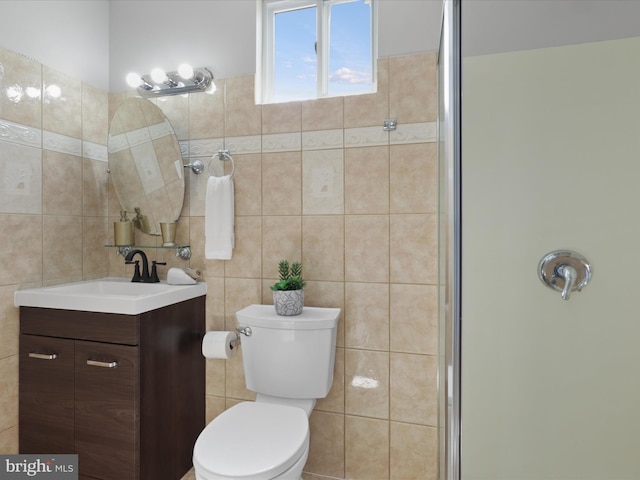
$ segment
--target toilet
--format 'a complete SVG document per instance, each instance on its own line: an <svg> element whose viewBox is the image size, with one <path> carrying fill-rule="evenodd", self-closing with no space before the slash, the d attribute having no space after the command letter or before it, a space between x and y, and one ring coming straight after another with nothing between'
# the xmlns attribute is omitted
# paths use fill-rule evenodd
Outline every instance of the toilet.
<svg viewBox="0 0 640 480"><path fill-rule="evenodd" d="M237 312L236 316L241 333L241 347L247 389L256 392L256 400L252 402L241 402L225 411L208 424L198 437L194 446L193 461L196 480L268 480L275 479L300 480L309 452L309 417L317 399L326 397L332 387L339 308L304 307L302 314L295 316L279 316L272 305L251 305Z"/></svg>

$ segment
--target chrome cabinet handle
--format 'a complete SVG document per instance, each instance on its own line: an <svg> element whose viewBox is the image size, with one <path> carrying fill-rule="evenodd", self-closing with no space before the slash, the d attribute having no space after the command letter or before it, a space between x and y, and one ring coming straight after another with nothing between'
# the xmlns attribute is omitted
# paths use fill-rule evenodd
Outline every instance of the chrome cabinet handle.
<svg viewBox="0 0 640 480"><path fill-rule="evenodd" d="M31 352L27 355L31 358L47 360L54 360L58 358L58 355L54 353L52 354L44 354L33 352Z"/></svg>
<svg viewBox="0 0 640 480"><path fill-rule="evenodd" d="M580 291L587 285L591 278L591 267L585 257L576 252L568 250L558 250L549 253L543 257L538 266L538 274L541 281L550 288L561 292L561 298L564 300L569 300L571 292L576 291Z"/></svg>
<svg viewBox="0 0 640 480"><path fill-rule="evenodd" d="M106 362L89 359L86 362L87 365L100 367L107 368L113 368L117 367L118 363L115 361L110 362Z"/></svg>

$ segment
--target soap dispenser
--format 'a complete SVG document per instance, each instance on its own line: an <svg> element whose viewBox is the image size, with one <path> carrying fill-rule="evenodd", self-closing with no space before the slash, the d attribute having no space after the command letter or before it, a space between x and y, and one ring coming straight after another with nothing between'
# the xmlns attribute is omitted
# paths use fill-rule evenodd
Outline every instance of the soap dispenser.
<svg viewBox="0 0 640 480"><path fill-rule="evenodd" d="M148 217L141 213L141 209L138 207L134 208L136 215L133 220L133 221L143 233L151 233L151 226Z"/></svg>
<svg viewBox="0 0 640 480"><path fill-rule="evenodd" d="M120 221L114 222L114 238L116 246L129 246L134 245L134 226L132 221L127 218L127 212L123 210L119 212L121 216Z"/></svg>

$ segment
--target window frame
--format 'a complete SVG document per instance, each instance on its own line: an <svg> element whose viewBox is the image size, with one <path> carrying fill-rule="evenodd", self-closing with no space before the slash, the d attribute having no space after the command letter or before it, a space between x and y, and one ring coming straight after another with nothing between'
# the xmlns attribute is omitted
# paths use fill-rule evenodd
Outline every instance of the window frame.
<svg viewBox="0 0 640 480"><path fill-rule="evenodd" d="M258 103L278 103L273 100L274 88L275 15L280 13L312 7L316 7L316 30L317 86L315 99L331 97L328 93L329 83L329 59L330 15L332 6L344 3L350 3L356 0L257 0L258 4L257 41L257 77L260 81L260 85L256 85L256 96ZM370 43L371 47L371 91L336 95L340 96L373 93L377 90L377 56L378 52L377 31L377 0L369 0L371 9Z"/></svg>

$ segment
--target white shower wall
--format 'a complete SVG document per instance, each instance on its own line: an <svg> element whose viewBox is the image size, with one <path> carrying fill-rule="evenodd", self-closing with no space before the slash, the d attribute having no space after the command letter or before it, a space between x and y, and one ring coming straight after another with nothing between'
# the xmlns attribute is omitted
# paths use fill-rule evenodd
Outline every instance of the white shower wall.
<svg viewBox="0 0 640 480"><path fill-rule="evenodd" d="M640 155L640 38L619 40L465 58L463 65L463 164L462 445L462 480L640 479L640 457L636 454L640 427L640 379L638 375L640 328L637 312L640 263L639 249ZM591 284L567 301L541 283L537 275L537 263L548 251L571 248L586 256L594 269Z"/></svg>

